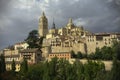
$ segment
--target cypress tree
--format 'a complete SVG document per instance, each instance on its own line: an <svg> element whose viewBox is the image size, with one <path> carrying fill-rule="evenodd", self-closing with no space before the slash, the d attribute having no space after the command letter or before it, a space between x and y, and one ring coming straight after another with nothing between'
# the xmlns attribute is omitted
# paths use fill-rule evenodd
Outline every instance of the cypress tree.
<svg viewBox="0 0 120 80"><path fill-rule="evenodd" d="M12 72L15 72L16 68L14 59L13 58L12 65Z"/></svg>
<svg viewBox="0 0 120 80"><path fill-rule="evenodd" d="M27 72L28 70L28 64L26 59L24 59L24 60L21 64L20 72L24 73L23 74Z"/></svg>
<svg viewBox="0 0 120 80"><path fill-rule="evenodd" d="M120 80L120 71L119 73L120 69L120 62L116 59L118 58L114 57L112 70L111 71L111 79L108 80Z"/></svg>
<svg viewBox="0 0 120 80"><path fill-rule="evenodd" d="M0 58L0 74L1 72L1 64L2 66L1 61L1 55Z"/></svg>
<svg viewBox="0 0 120 80"><path fill-rule="evenodd" d="M5 58L3 54L0 56L1 62L1 71L2 73L6 71L6 69Z"/></svg>

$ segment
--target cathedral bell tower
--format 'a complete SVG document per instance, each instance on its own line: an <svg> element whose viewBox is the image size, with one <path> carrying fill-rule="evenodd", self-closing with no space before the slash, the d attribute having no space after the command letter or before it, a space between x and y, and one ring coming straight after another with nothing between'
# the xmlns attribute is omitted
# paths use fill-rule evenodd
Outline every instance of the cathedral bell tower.
<svg viewBox="0 0 120 80"><path fill-rule="evenodd" d="M48 21L46 17L44 12L43 11L42 15L39 20L38 32L40 37L44 36L45 38L46 36L46 35L48 32Z"/></svg>
<svg viewBox="0 0 120 80"><path fill-rule="evenodd" d="M73 21L72 23L72 18L70 18L68 23L67 26L68 29L72 29L74 26Z"/></svg>

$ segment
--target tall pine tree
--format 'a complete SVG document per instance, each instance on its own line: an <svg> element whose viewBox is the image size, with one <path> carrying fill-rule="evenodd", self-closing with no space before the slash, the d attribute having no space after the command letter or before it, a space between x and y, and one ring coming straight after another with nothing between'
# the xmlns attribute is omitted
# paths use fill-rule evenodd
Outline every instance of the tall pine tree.
<svg viewBox="0 0 120 80"><path fill-rule="evenodd" d="M1 62L0 60L1 64L0 66L2 67L0 67L1 69L1 73L5 72L6 70L5 58L3 54L0 56Z"/></svg>
<svg viewBox="0 0 120 80"><path fill-rule="evenodd" d="M12 72L15 72L16 68L15 62L13 58L12 65Z"/></svg>
<svg viewBox="0 0 120 80"><path fill-rule="evenodd" d="M26 59L25 58L21 64L20 71L20 72L24 74L25 73L28 71L28 64Z"/></svg>

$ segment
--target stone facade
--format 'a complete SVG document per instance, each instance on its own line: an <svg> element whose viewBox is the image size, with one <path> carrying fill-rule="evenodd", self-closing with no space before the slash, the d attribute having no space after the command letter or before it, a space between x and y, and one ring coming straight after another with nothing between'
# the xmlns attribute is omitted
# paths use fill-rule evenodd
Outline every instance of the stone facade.
<svg viewBox="0 0 120 80"><path fill-rule="evenodd" d="M46 17L44 12L43 11L41 18L40 16L39 23L38 31L40 38L42 36L46 36L46 35L48 32L48 21Z"/></svg>
<svg viewBox="0 0 120 80"><path fill-rule="evenodd" d="M58 28L60 29L56 28L54 21L53 23L53 27L47 31L49 32L47 33L45 32L46 35L44 35L45 37L43 41L43 46L42 50L43 54L42 53L43 57L48 57L49 52L50 53L53 53L58 52L56 53L61 52L71 52L69 51L73 50L77 53L79 51L83 52L81 53L86 53L86 48L85 50L86 46L85 41L85 36L89 34L91 34L91 33L84 29L83 26L77 26L73 23L72 18L70 18L66 26L64 27ZM39 23L44 24L46 23L41 21L41 22ZM38 31L40 32L40 28ZM45 25L44 29L46 27ZM48 47L49 45L49 49Z"/></svg>
<svg viewBox="0 0 120 80"><path fill-rule="evenodd" d="M35 64L39 62L40 60L41 62L42 57L41 50L40 50L36 48L32 49L27 49L20 51L20 61L23 61L25 58L27 60L28 64Z"/></svg>
<svg viewBox="0 0 120 80"><path fill-rule="evenodd" d="M23 49L21 50L26 49L28 48L26 47L30 46L25 42L20 42L18 44L17 42L14 46L14 49L16 50L20 50Z"/></svg>
<svg viewBox="0 0 120 80"><path fill-rule="evenodd" d="M62 53L58 52L60 53L50 53L48 57L50 59L55 58L53 57L57 57L59 59L64 59L68 60L71 59L71 55L70 52L60 52Z"/></svg>
<svg viewBox="0 0 120 80"><path fill-rule="evenodd" d="M21 62L23 62L24 58L27 59L28 64L35 64L42 60L42 54L41 50L40 50L36 48L29 49L27 48L28 44L24 42L19 42L21 43L17 43L12 47L14 48L5 48L3 51L4 56L5 56L6 70L8 71L12 69L12 62L14 58L16 70L14 71L20 71Z"/></svg>
<svg viewBox="0 0 120 80"><path fill-rule="evenodd" d="M96 48L101 48L105 46L109 46L108 47L112 46L114 40L119 41L120 41L120 33L95 33L97 34L87 35L86 38L87 52L87 53L91 54L89 53L95 52Z"/></svg>
<svg viewBox="0 0 120 80"><path fill-rule="evenodd" d="M83 26L77 26L73 23L72 18L70 18L67 24L66 25L66 26L60 28L56 28L54 21L53 23L53 27L46 32L44 33L46 34L44 39L43 42L43 47L42 51L43 53L43 57L48 57L49 53L53 53L58 52L56 53L66 52L70 52L71 50L75 51L76 54L79 51L86 54L86 53L91 54L89 53L95 52L96 48L102 48L104 46L110 46L112 45L112 41L115 40L119 41L120 39L120 33L98 33L100 34L96 33L94 34L84 29ZM43 21L42 24L44 23ZM38 31L40 31L39 29ZM49 45L49 49L48 47Z"/></svg>
<svg viewBox="0 0 120 80"><path fill-rule="evenodd" d="M16 71L19 71L20 69L20 65L24 58L27 59L29 65L30 64L35 64L42 60L50 59L54 57L63 58L68 60L68 58L71 63L72 61L70 51L75 51L75 53L80 52L84 53L82 54L87 54L94 53L96 49L97 48L101 48L105 46L112 46L114 40L119 41L120 41L120 33L96 33L94 34L84 29L83 26L76 26L73 22L71 17L66 25L66 26L60 28L56 28L54 21L53 24L52 28L48 30L48 21L47 17L46 17L44 12L43 11L42 15L39 20L39 27L38 29L39 37L46 37L43 39L43 43L42 48L41 50L35 48L31 49L26 48L29 46L26 42L24 42L16 43L16 44L8 49L3 49L5 50L1 51L0 52L1 55L3 53L5 57L6 68L7 70L11 70L12 66L11 66L13 59L14 59L16 66Z"/></svg>
<svg viewBox="0 0 120 80"><path fill-rule="evenodd" d="M6 66L6 70L11 70L12 68L12 62L14 58L16 69L16 71L19 71L20 69L20 65L21 61L20 60L19 52L20 51L16 50L5 49L4 52L5 60Z"/></svg>

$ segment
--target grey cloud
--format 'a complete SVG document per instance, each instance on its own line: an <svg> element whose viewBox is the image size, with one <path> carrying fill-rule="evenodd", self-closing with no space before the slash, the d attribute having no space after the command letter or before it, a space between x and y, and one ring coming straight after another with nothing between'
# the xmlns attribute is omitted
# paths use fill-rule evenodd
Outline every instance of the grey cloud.
<svg viewBox="0 0 120 80"><path fill-rule="evenodd" d="M72 0L74 1L66 0L49 0L48 3L43 0L34 0L37 1L30 9L20 9L19 6L17 8L14 8L18 5L19 5L19 0L18 1L14 0L0 0L0 37L2 37L2 39L0 39L0 49L10 44L15 44L13 43L18 42L24 40L27 36L29 31L33 30L38 28L38 18L39 18L42 11L43 10L45 9L46 16L48 17L49 23L49 28L51 28L53 20L53 16L57 27L61 27L67 24L69 18L73 18L73 19L76 24L79 23L83 24L86 30L93 32L120 32L120 28L119 24L120 20L120 7L119 0ZM79 20L80 19L82 20ZM80 22L81 21L83 22Z"/></svg>
<svg viewBox="0 0 120 80"><path fill-rule="evenodd" d="M58 26L60 26L62 24L66 24L68 20L68 18L72 17L75 20L79 18L87 19L85 20L88 21L88 20L92 23L87 24L86 28L90 29L91 31L98 32L102 32L103 30L106 31L110 32L113 31L119 31L117 30L116 29L117 26L119 29L119 25L113 23L116 18L119 17L119 10L117 6L115 5L117 4L113 2L115 1L109 1L108 3L108 0L86 0L82 1L84 0L79 0L74 2L75 1L71 1L74 3L73 4L67 0L63 1L60 1L59 4L55 5L52 5L55 3L51 2L49 5L49 6L53 6L48 8L47 9L48 13L51 12L51 16L55 16L56 20L60 22L57 22ZM62 18L60 18L61 16L64 20L63 22L59 20ZM114 25L114 29L113 27ZM99 30L98 28L99 26Z"/></svg>
<svg viewBox="0 0 120 80"><path fill-rule="evenodd" d="M8 5L10 1L11 0L0 0L0 12L6 11L8 7Z"/></svg>

